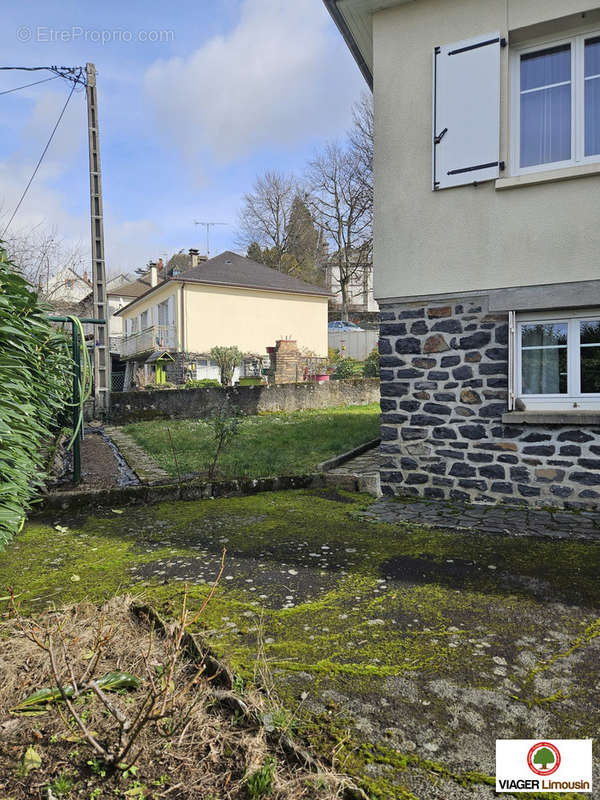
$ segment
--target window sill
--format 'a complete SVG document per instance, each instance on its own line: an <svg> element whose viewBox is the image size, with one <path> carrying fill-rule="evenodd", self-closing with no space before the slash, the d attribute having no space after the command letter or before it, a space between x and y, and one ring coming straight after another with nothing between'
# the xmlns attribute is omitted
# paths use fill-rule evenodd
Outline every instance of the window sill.
<svg viewBox="0 0 600 800"><path fill-rule="evenodd" d="M534 173L530 173L509 177L500 178L496 180L495 187L496 191L517 188L523 186L529 186L537 184L550 183L574 179L589 176L600 175L600 163L589 163L553 170L547 170Z"/></svg>
<svg viewBox="0 0 600 800"><path fill-rule="evenodd" d="M600 411L590 410L534 411L514 411L506 413L502 415L502 423L507 424L555 425L600 425Z"/></svg>

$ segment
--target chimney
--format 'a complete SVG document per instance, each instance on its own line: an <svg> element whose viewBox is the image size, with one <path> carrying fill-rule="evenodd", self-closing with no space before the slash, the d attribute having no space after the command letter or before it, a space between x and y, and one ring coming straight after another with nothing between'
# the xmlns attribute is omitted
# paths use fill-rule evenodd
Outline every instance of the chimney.
<svg viewBox="0 0 600 800"><path fill-rule="evenodd" d="M89 284L88 275L87 271L84 271L83 276L84 281Z"/></svg>
<svg viewBox="0 0 600 800"><path fill-rule="evenodd" d="M151 287L155 287L158 281L157 274L157 267L156 263L152 262L150 264L150 281Z"/></svg>
<svg viewBox="0 0 600 800"><path fill-rule="evenodd" d="M199 258L199 251L196 249L189 249L189 253L191 265L192 269L193 268L198 266Z"/></svg>
<svg viewBox="0 0 600 800"><path fill-rule="evenodd" d="M160 274L162 272L164 267L163 260L162 258L159 258L157 265L157 269Z"/></svg>

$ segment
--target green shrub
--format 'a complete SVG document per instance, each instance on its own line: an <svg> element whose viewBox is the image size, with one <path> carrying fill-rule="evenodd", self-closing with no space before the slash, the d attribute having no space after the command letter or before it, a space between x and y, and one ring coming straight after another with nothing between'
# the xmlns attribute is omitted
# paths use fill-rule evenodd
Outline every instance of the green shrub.
<svg viewBox="0 0 600 800"><path fill-rule="evenodd" d="M328 347L327 365L330 367L336 367L342 358L339 348Z"/></svg>
<svg viewBox="0 0 600 800"><path fill-rule="evenodd" d="M59 425L61 412L65 407L71 390L72 364L66 335L60 330L53 328L43 307L25 280L8 260L5 251L0 248L0 545L9 540L19 529L31 502L44 481L44 449Z"/></svg>
<svg viewBox="0 0 600 800"><path fill-rule="evenodd" d="M356 378L362 376L363 364L350 356L339 361L332 378L339 380Z"/></svg>
<svg viewBox="0 0 600 800"><path fill-rule="evenodd" d="M219 381L215 379L188 379L182 387L187 389L192 388L201 388L216 387L220 387L221 385Z"/></svg>
<svg viewBox="0 0 600 800"><path fill-rule="evenodd" d="M226 386L230 386L233 378L235 367L241 365L243 360L243 355L239 349L235 346L214 346L210 352L210 358L219 366L220 372L220 377L221 385Z"/></svg>
<svg viewBox="0 0 600 800"><path fill-rule="evenodd" d="M369 355L365 361L363 367L363 377L379 377L379 353L377 348L374 348Z"/></svg>

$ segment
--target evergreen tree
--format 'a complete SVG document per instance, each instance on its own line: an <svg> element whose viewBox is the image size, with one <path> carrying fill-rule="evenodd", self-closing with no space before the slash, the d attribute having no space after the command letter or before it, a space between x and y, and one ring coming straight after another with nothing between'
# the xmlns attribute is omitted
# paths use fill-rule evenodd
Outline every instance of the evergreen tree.
<svg viewBox="0 0 600 800"><path fill-rule="evenodd" d="M306 204L300 195L296 195L292 204L287 232L287 242L286 253L291 262L288 270L298 277L310 283L323 283L323 276L320 267L319 253L320 235L314 224L311 214Z"/></svg>

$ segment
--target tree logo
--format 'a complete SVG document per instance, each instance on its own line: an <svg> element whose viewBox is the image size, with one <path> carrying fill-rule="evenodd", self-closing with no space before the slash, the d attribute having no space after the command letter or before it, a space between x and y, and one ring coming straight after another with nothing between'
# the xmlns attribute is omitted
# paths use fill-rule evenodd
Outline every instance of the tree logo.
<svg viewBox="0 0 600 800"><path fill-rule="evenodd" d="M530 748L527 757L527 763L530 769L537 775L546 776L553 774L559 767L561 763L561 755L559 750L554 744L544 741L537 743Z"/></svg>

